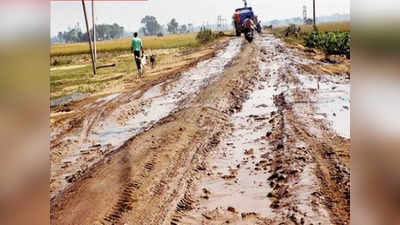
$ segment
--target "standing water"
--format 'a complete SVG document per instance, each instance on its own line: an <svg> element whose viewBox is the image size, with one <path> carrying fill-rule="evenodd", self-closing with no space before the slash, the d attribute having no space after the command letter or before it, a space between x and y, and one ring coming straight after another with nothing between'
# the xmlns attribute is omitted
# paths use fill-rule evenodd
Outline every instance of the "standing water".
<svg viewBox="0 0 400 225"><path fill-rule="evenodd" d="M92 121L96 121L96 118L90 118L84 121L84 128L89 129L88 133L84 132L74 135L65 137L62 142L66 143L62 150L62 155L61 159L52 164L51 185L52 183L52 197L67 186L67 181L102 159L104 154L116 150L128 140L136 135L150 128L163 118L180 109L182 102L190 102L199 92L202 88L217 80L224 70L224 67L240 52L242 40L237 38L230 41L227 47L217 52L216 56L208 60L198 63L198 65L181 75L177 81L168 81L153 87L148 90L138 99L139 93L135 93L129 98L134 99L128 103L120 106L111 112L111 114L92 125ZM98 100L96 103L102 106L114 100L120 94L114 94Z"/></svg>

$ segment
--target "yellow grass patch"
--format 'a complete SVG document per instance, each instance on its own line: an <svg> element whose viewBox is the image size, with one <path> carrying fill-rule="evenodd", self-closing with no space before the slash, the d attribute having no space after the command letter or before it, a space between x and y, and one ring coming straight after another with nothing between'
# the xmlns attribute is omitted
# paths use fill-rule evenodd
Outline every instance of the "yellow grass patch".
<svg viewBox="0 0 400 225"><path fill-rule="evenodd" d="M178 35L170 35L162 37L152 36L142 38L143 44L144 49L163 49L172 48L189 47L193 47L200 46L196 39L196 34L180 34ZM89 53L89 45L86 41L85 43L58 44L51 45L50 54L52 56L73 55L80 54ZM123 51L130 50L131 44L131 38L127 38L123 39L102 41L97 41L97 51L102 52Z"/></svg>
<svg viewBox="0 0 400 225"><path fill-rule="evenodd" d="M335 31L350 32L350 22L337 22L333 23L323 23L317 24L319 31L324 32ZM305 25L301 26L301 31L306 33L314 31L313 30L313 26L311 25Z"/></svg>
<svg viewBox="0 0 400 225"><path fill-rule="evenodd" d="M350 32L350 22L348 21L344 22L340 22L322 23L318 23L317 26L318 27L319 31L323 32L338 31L346 32ZM313 30L313 25L302 25L300 26L301 30L300 33L311 33ZM280 26L282 27L277 27L273 28L272 33L282 35L287 28L287 26Z"/></svg>

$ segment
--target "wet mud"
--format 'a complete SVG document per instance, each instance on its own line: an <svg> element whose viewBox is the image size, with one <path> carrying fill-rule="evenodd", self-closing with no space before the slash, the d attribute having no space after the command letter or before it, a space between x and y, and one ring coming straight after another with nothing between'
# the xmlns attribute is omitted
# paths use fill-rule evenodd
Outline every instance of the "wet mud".
<svg viewBox="0 0 400 225"><path fill-rule="evenodd" d="M315 60L307 57L296 49L289 48L280 40L268 35L259 35L252 44L245 43L240 39L234 39L212 58L200 63L176 79L167 80L151 87L144 92L110 95L98 100L94 104L116 103L113 111L104 113L108 117L92 118L97 123L91 124L91 118L85 118L85 127L90 127L86 133L67 138L78 141L65 148L68 153L74 148L80 151L72 154L63 153L59 164L52 165L53 181L64 180L70 185L56 185L51 203L51 224L298 224L349 224L350 188L349 162L350 158L350 135L349 131L350 91L349 79L346 75L310 74L303 68L316 64ZM88 167L78 176L68 176L68 172L75 174L73 170L84 164ZM93 151L104 155L90 164L86 164Z"/></svg>
<svg viewBox="0 0 400 225"><path fill-rule="evenodd" d="M170 79L158 84L143 91L139 91L132 93L119 93L108 95L93 102L83 107L85 110L96 109L97 112L90 115L86 118L82 118L81 128L66 135L58 140L52 147L51 162L52 160L51 177L51 193L53 197L74 181L93 165L104 158L108 154L118 149L129 139L142 132L149 129L162 119L184 107L188 103L197 95L199 91L217 79L219 74L221 74L225 67L239 52L241 44L240 40L237 39L230 42L228 46L222 50L216 53L215 57L198 63L195 67L182 74L179 79ZM59 135L58 131L53 131L51 137ZM106 108L112 103L117 105L111 109ZM77 127L74 125L67 124L73 127ZM62 128L58 130L66 130Z"/></svg>

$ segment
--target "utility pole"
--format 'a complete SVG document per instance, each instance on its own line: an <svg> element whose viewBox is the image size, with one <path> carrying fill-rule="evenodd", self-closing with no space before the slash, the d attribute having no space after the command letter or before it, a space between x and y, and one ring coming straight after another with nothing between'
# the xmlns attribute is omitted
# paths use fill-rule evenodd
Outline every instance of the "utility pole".
<svg viewBox="0 0 400 225"><path fill-rule="evenodd" d="M315 4L315 0L313 0L313 25L316 25L316 19Z"/></svg>
<svg viewBox="0 0 400 225"><path fill-rule="evenodd" d="M222 29L222 16L220 15L218 15L217 20L217 26L219 31L223 30Z"/></svg>
<svg viewBox="0 0 400 225"><path fill-rule="evenodd" d="M91 55L93 71L94 75L96 75L96 68L93 52L92 46L92 42L89 26L87 15L85 3L84 1L86 0L82 0L82 3L84 14L86 25L88 35L90 51L90 55Z"/></svg>
<svg viewBox="0 0 400 225"><path fill-rule="evenodd" d="M224 31L227 30L227 20L225 17L223 20L223 29Z"/></svg>
<svg viewBox="0 0 400 225"><path fill-rule="evenodd" d="M94 0L92 0L92 14L93 30L93 34L94 54L95 65L96 65L97 59L97 55L96 38L96 30L95 15L94 4Z"/></svg>

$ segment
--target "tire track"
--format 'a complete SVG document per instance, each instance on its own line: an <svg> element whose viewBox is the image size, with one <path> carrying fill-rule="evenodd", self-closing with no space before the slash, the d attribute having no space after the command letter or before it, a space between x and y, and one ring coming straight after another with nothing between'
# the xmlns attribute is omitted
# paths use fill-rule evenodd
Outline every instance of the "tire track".
<svg viewBox="0 0 400 225"><path fill-rule="evenodd" d="M52 224L144 224L149 225L216 224L348 224L349 171L336 151L346 149L345 140L334 138L326 120L314 117L318 100L313 99L316 91L305 87L297 75L304 64L310 63L288 49L278 40L270 36L258 38L252 45L244 45L238 57L224 66L224 72L216 80L209 79L192 100L185 99L181 102L184 107L163 119L149 130L141 133L127 142L119 152L111 155L96 167L87 179L78 179L69 192L55 201L51 210ZM233 197L234 206L225 193L230 193ZM163 92L170 89L159 87ZM153 94L159 94L156 87Z"/></svg>
<svg viewBox="0 0 400 225"><path fill-rule="evenodd" d="M200 181L190 187L188 198L190 207L178 210L177 216L172 219L171 224L220 224L224 223L243 224L349 224L349 178L348 169L335 156L335 151L347 150L339 147L342 142L338 141L336 146L332 141L332 131L327 125L327 121L314 118L317 113L315 105L319 103L312 96L316 91L305 86L297 76L304 65L313 63L285 47L281 41L270 36L255 40L260 47L260 71L256 79L249 81L253 89L249 95L243 89L239 92L242 96L236 98L236 94L231 94L237 99L250 97L244 105L229 109L228 113L235 113L231 117L233 131L226 130L227 135L215 148L218 152L211 155L205 164L206 168ZM264 205L254 208L260 200L264 201ZM262 192L269 198L264 200Z"/></svg>
<svg viewBox="0 0 400 225"><path fill-rule="evenodd" d="M162 119L175 112L179 111L182 104L189 102L197 96L200 90L216 80L223 71L224 67L239 53L241 43L240 39L234 39L225 45L215 46L215 51L197 60L186 68L174 72L173 76L167 76L144 86L134 93L127 93L112 95L99 99L81 108L81 113L73 119L65 121L67 130L61 128L57 131L52 132L51 145L52 150L51 159L52 163L51 174L51 198L55 196L70 185L69 180L74 181L83 174L91 167L103 159L106 154L117 150L127 141L133 137L149 129ZM162 87L159 96L154 92L156 87ZM91 151L92 147L97 149ZM78 119L82 117L87 119Z"/></svg>

